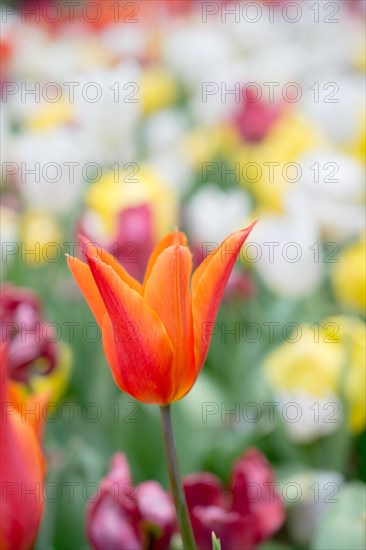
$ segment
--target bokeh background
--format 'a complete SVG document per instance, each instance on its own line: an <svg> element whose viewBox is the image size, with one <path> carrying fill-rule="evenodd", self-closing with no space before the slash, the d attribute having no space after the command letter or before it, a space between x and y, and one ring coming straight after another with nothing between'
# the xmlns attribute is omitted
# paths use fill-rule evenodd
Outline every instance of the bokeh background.
<svg viewBox="0 0 366 550"><path fill-rule="evenodd" d="M228 234L259 218L229 282L213 333L212 343L203 372L191 393L173 407L182 472L211 471L227 481L234 458L253 445L263 452L274 468L286 509L286 523L264 549L304 549L363 548L365 459L365 241L364 232L365 88L365 2L354 0L319 2L206 2L194 1L78 2L73 12L62 2L2 2L1 64L2 98L2 204L1 208L2 260L2 341L8 342L11 377L28 393L49 389L53 406L47 410L43 442L47 463L49 491L36 549L86 549L85 510L95 484L106 474L112 455L120 449L127 455L136 482L154 478L167 487L158 408L139 404L116 388L103 353L99 331L66 266L64 254L80 255L79 232L112 251L134 276L142 278L148 255L159 238L177 226L187 233L196 264ZM77 484L71 498L70 483Z"/></svg>

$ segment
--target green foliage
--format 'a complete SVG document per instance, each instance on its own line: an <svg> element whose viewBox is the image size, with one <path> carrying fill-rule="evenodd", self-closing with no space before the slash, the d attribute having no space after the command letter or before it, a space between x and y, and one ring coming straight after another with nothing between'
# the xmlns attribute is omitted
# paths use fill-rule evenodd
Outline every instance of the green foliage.
<svg viewBox="0 0 366 550"><path fill-rule="evenodd" d="M312 550L344 550L363 550L365 546L366 495L365 485L360 482L354 481L347 484L342 488L337 496L338 502L329 507L324 516L320 522L311 547Z"/></svg>

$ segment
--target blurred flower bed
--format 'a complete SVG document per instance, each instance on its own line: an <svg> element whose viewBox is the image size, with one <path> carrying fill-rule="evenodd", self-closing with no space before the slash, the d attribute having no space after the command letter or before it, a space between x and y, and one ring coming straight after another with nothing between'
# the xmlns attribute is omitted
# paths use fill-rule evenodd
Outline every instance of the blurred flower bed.
<svg viewBox="0 0 366 550"><path fill-rule="evenodd" d="M160 548L180 548L169 501L157 407L139 404L115 387L104 357L100 331L68 271L64 254L82 257L82 235L110 251L136 279L142 280L150 253L160 238L177 226L188 234L196 265L227 235L258 219L231 277L215 325L206 328L213 338L205 366L193 390L175 406L178 446L190 508L203 549L210 524L205 507L214 506L217 525L227 525L233 512L240 514L240 526L221 529L222 550L244 550L243 545L269 550L362 548L365 525L365 292L364 181L365 159L365 2L355 0L327 2L203 2L197 1L79 2L71 13L69 3L44 1L2 2L1 73L2 96L1 333L8 350L8 369L12 384L22 396L47 395L48 406L39 411L44 421L43 450L47 466L45 509L35 549L55 548L145 548L152 523L165 532ZM231 481L242 467L246 481L276 483L272 502L256 506L254 497L240 510ZM116 510L102 488L105 477L130 483L144 495L145 508ZM203 503L194 487L208 476L215 489ZM127 526L125 543L107 531L110 522ZM221 495L232 492L232 502L224 504ZM153 515L154 501L164 513ZM103 547L105 531L113 538Z"/></svg>

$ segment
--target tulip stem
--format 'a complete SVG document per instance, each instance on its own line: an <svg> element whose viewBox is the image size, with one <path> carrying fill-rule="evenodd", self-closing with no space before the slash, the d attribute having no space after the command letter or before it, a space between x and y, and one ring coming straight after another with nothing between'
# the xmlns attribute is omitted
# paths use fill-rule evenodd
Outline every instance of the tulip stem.
<svg viewBox="0 0 366 550"><path fill-rule="evenodd" d="M180 474L174 434L171 411L170 405L160 407L163 432L164 445L170 485L176 510L177 517L184 548L184 550L196 550L196 546L187 505Z"/></svg>

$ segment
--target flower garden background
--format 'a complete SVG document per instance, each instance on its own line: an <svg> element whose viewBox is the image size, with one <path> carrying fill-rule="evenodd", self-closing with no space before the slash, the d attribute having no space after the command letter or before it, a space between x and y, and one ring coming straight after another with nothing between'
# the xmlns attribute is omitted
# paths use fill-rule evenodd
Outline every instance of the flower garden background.
<svg viewBox="0 0 366 550"><path fill-rule="evenodd" d="M85 261L85 241L108 251L141 283L151 254L160 239L177 228L187 235L195 269L228 235L258 221L240 250L215 320L202 325L202 345L211 341L204 367L190 392L172 405L178 452L195 538L200 549L211 548L211 530L220 539L222 550L340 550L365 548L365 239L364 235L365 105L365 1L213 1L176 0L67 2L31 0L24 2L2 1L1 66L2 197L1 216L1 337L3 365L2 428L6 443L10 416L18 415L22 426L35 424L46 475L32 478L31 488L2 474L2 506L1 549L32 548L38 549L181 549L165 466L158 407L135 400L115 385L103 351L101 331L67 267L65 254ZM24 449L11 447L4 460L20 472L34 443L31 435L23 431ZM15 543L8 509L14 501L24 520L25 543ZM131 325L131 339L140 327Z"/></svg>

